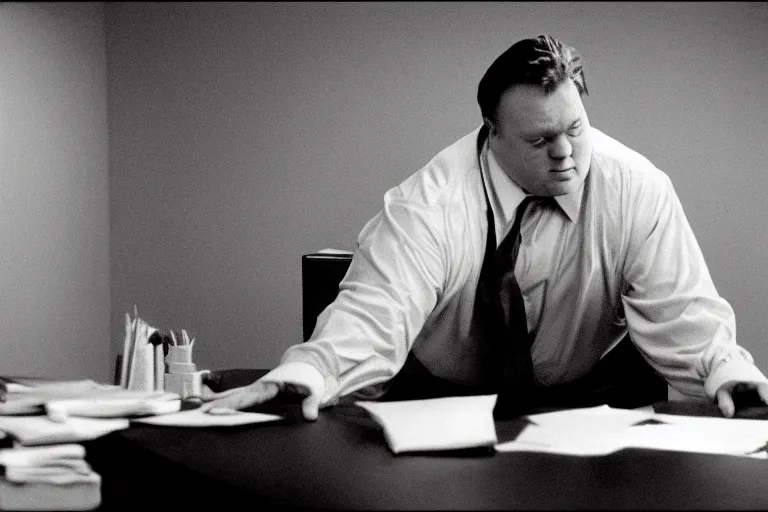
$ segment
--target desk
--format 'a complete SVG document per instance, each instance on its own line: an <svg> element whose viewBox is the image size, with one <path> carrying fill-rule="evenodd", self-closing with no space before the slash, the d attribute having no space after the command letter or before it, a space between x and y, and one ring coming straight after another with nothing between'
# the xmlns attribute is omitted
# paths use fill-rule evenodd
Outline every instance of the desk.
<svg viewBox="0 0 768 512"><path fill-rule="evenodd" d="M437 509L768 509L768 461L758 459L633 449L605 456L584 458L549 454L468 452L393 455L386 445L380 428L362 409L352 406L338 406L321 411L317 422L304 422L297 402L274 405L270 411L288 415L286 421L233 428L209 429L174 428L140 425L86 443L87 459L102 476L103 510L159 508L188 509L295 508L396 510ZM511 440L524 425L521 420L496 422L499 441ZM232 371L224 388L252 381L252 371ZM668 413L686 406L666 402L658 406ZM696 413L716 413L714 409L699 405Z"/></svg>

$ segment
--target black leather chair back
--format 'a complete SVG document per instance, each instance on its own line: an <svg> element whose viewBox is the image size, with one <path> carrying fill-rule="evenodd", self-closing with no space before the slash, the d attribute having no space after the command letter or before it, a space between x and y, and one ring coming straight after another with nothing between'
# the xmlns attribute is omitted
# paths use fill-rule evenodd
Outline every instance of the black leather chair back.
<svg viewBox="0 0 768 512"><path fill-rule="evenodd" d="M303 338L305 342L310 338L316 324L317 317L337 296L339 289L339 284L345 275L351 262L352 255L346 254L311 253L302 256L302 300Z"/></svg>

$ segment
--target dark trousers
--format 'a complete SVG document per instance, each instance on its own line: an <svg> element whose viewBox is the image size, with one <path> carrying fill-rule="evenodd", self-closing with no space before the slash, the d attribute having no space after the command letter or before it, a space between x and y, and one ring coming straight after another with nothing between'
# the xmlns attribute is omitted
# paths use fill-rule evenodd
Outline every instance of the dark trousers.
<svg viewBox="0 0 768 512"><path fill-rule="evenodd" d="M601 359L588 374L574 381L547 388L537 387L533 403L534 409L590 407L605 404L613 407L626 408L640 407L667 400L667 383L645 361L627 335L617 346ZM389 388L383 397L384 401L490 394L496 392L490 389L460 385L434 376L410 353L404 367L392 380Z"/></svg>

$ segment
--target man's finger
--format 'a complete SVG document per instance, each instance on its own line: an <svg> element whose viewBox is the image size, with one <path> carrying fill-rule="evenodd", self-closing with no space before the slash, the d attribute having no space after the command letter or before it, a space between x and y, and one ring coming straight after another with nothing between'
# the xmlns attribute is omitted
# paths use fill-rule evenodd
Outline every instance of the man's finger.
<svg viewBox="0 0 768 512"><path fill-rule="evenodd" d="M202 389L201 398L205 401L209 401L218 399L226 397L239 392L243 390L247 386L243 386L235 388L220 392L214 392L207 386L203 384Z"/></svg>
<svg viewBox="0 0 768 512"><path fill-rule="evenodd" d="M724 388L721 387L716 393L717 403L720 410L724 417L730 418L734 416L735 407L730 392Z"/></svg>
<svg viewBox="0 0 768 512"><path fill-rule="evenodd" d="M258 386L247 386L238 390L234 393L212 401L205 404L205 411L218 407L230 409L246 409L251 406L262 403L274 397L279 391L277 385L273 384L261 384Z"/></svg>
<svg viewBox="0 0 768 512"><path fill-rule="evenodd" d="M320 401L320 397L316 394L312 394L305 398L302 402L302 411L303 415L306 420L313 421L318 418Z"/></svg>
<svg viewBox="0 0 768 512"><path fill-rule="evenodd" d="M262 403L276 396L279 391L277 384L271 383L257 383L241 388L235 388L233 393L212 400L200 407L203 413L213 408L245 409L254 405Z"/></svg>

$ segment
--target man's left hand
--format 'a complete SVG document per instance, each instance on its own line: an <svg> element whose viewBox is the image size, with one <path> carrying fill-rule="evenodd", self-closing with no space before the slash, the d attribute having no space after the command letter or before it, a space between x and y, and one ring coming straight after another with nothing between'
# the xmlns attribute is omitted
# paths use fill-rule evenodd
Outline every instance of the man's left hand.
<svg viewBox="0 0 768 512"><path fill-rule="evenodd" d="M751 390L755 390L764 404L768 405L768 383L762 382L749 382L729 381L720 386L716 393L716 398L717 404L724 417L730 418L734 416L735 412L735 408L733 396L734 392L742 392Z"/></svg>

